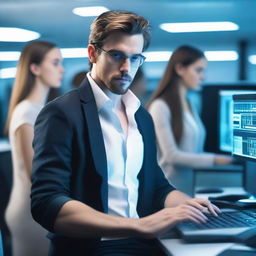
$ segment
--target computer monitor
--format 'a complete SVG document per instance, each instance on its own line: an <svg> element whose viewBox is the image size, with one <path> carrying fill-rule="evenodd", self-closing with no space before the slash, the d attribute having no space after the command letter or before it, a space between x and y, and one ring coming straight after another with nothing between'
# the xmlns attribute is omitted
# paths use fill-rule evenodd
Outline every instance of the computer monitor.
<svg viewBox="0 0 256 256"><path fill-rule="evenodd" d="M233 101L232 96L235 94L241 94L256 93L256 91L240 90L220 90L219 93L219 110L220 108L219 115L219 149L224 152L232 152L233 142L233 118L232 120L233 112Z"/></svg>
<svg viewBox="0 0 256 256"><path fill-rule="evenodd" d="M254 94L247 94L233 95L233 148L232 152L234 156L244 160L246 163L244 177L244 185L246 190L255 196L256 196L256 93Z"/></svg>
<svg viewBox="0 0 256 256"><path fill-rule="evenodd" d="M206 129L205 151L217 153L224 153L231 154L232 150L232 99L232 95L236 93L242 94L243 93L249 93L256 92L256 85L252 84L242 84L237 84L213 85L206 85L202 87L201 96L202 94L201 117Z"/></svg>

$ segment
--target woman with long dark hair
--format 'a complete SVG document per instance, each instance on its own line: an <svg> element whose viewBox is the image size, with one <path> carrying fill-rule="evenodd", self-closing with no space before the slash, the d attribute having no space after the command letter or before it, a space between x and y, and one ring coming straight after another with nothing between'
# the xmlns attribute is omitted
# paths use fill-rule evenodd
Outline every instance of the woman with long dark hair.
<svg viewBox="0 0 256 256"><path fill-rule="evenodd" d="M12 152L13 170L13 184L10 198L5 215L7 224L11 232L13 256L32 256L36 255L44 256L48 254L48 240L46 237L47 231L33 220L30 211L30 201L31 179L33 151L32 144L34 129L33 127L37 116L44 105L51 89L57 89L60 85L63 73L62 59L60 49L53 43L42 41L35 41L26 45L21 54L18 65L16 77L11 97L6 127L6 130L9 134L10 143Z"/></svg>
<svg viewBox="0 0 256 256"><path fill-rule="evenodd" d="M197 90L204 77L204 73L207 63L206 59L203 52L191 46L180 46L171 56L164 74L156 90L148 104L148 108L154 121L158 143L159 153L159 162L170 182L174 184L180 190L189 194L193 194L193 168L197 168L208 167L216 164L218 165L229 164L232 159L227 156L203 152L203 147L205 139L205 129L196 110L187 97L188 90Z"/></svg>

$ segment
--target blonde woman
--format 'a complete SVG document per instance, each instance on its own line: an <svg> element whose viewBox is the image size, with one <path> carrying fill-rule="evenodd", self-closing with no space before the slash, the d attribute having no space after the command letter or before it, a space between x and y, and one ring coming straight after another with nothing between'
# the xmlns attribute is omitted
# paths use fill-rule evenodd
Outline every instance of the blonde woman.
<svg viewBox="0 0 256 256"><path fill-rule="evenodd" d="M59 88L64 70L62 64L62 57L59 48L53 43L42 41L35 41L28 44L22 52L18 65L16 78L12 92L8 115L6 129L9 133L9 137L12 151L13 171L13 185L9 202L5 215L7 224L10 230L12 238L12 246L13 256L44 256L48 254L48 246L47 231L34 221L31 216L30 207L31 174L33 153L32 143L34 130L33 128L36 118L46 101L51 88Z"/></svg>

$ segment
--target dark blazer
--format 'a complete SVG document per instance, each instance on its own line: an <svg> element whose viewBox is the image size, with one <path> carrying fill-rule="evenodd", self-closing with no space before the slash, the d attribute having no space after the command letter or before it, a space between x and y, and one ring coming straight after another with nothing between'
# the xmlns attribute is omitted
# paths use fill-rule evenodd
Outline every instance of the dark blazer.
<svg viewBox="0 0 256 256"><path fill-rule="evenodd" d="M100 239L77 239L65 237L54 233L54 222L61 207L70 200L78 200L90 206L99 211L107 213L108 207L108 189L106 156L102 132L95 99L90 85L86 77L80 88L72 91L46 105L38 116L35 126L35 132L33 144L34 150L31 201L32 214L35 220L51 232L49 236L52 242L52 256L61 255L90 255L89 251L96 247ZM152 120L150 116L141 106L135 114L136 121L144 142L144 158L142 168L138 174L139 186L139 194L137 210L140 217L146 216L155 212L163 207L167 194L174 189L165 178L161 169L157 164L155 134Z"/></svg>

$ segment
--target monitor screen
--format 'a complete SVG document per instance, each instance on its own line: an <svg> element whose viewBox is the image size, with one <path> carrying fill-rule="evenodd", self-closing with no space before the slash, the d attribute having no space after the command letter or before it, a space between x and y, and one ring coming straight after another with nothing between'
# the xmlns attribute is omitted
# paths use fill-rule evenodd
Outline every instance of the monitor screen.
<svg viewBox="0 0 256 256"><path fill-rule="evenodd" d="M252 196L252 202L256 201L256 188L255 184L256 178L256 94L246 94L242 95L234 95L233 98L233 148L232 152L234 156L244 160L245 164L245 168L243 177L243 181L245 190L249 192Z"/></svg>
<svg viewBox="0 0 256 256"><path fill-rule="evenodd" d="M234 105L233 106L233 155L246 158L250 160L256 160L256 94L245 94L241 95L234 95L233 98Z"/></svg>
<svg viewBox="0 0 256 256"><path fill-rule="evenodd" d="M219 114L219 147L221 151L226 152L232 152L233 142L233 118L232 120L233 112L233 101L232 96L235 94L242 94L255 93L255 91L239 90L220 90L219 93L219 104L220 109Z"/></svg>
<svg viewBox="0 0 256 256"><path fill-rule="evenodd" d="M201 114L202 120L206 129L205 151L209 152L230 154L232 151L232 95L239 92L239 94L252 92L256 92L256 85L250 84L227 84L225 85L206 85L202 87L201 96L202 94Z"/></svg>

